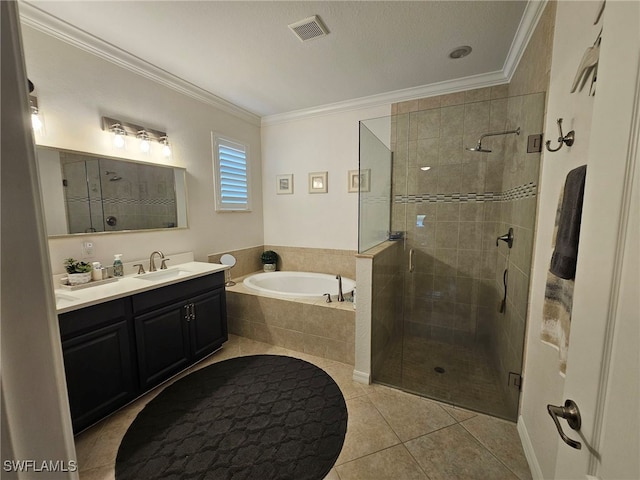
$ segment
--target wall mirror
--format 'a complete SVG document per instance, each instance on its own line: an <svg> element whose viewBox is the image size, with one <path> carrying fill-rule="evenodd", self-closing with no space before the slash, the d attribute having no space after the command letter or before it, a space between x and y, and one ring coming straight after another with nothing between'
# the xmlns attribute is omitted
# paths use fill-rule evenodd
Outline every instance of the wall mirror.
<svg viewBox="0 0 640 480"><path fill-rule="evenodd" d="M39 146L37 150L38 164L48 237L101 232L116 232L187 227L186 183L186 170L182 168L134 161L86 153Z"/></svg>

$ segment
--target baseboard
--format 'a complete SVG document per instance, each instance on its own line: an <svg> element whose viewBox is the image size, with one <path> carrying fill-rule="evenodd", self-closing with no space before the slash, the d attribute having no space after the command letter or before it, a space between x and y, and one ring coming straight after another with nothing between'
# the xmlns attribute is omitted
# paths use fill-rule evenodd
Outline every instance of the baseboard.
<svg viewBox="0 0 640 480"><path fill-rule="evenodd" d="M543 474L534 451L532 443L522 416L520 415L517 422L517 428L521 441L522 445L532 476L533 480L543 480Z"/></svg>
<svg viewBox="0 0 640 480"><path fill-rule="evenodd" d="M352 378L355 382L369 385L371 382L370 374L364 372L358 371L354 369Z"/></svg>

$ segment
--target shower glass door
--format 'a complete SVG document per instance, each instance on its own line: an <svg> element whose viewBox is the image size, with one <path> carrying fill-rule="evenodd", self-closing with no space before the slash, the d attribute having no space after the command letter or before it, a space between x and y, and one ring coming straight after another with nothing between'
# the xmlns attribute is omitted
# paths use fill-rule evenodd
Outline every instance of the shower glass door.
<svg viewBox="0 0 640 480"><path fill-rule="evenodd" d="M403 272L402 326L385 347L385 359L373 372L374 380L441 401L512 420L517 416L533 233L540 152L527 153L527 136L542 132L544 105L544 94L496 98L457 94L433 99L431 108L394 115L390 118L393 164L391 230L405 232L398 268ZM519 127L522 133L487 137L482 142L483 149L492 152L472 152L465 149L476 145L480 136L489 132L515 130ZM515 238L512 249L496 239L510 228L514 228Z"/></svg>

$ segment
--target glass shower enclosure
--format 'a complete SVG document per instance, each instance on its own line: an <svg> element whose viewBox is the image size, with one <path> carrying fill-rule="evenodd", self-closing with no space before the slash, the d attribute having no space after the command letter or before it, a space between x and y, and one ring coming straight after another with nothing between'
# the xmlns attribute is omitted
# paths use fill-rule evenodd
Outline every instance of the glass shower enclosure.
<svg viewBox="0 0 640 480"><path fill-rule="evenodd" d="M485 99L471 93L434 97L428 103L431 108L403 110L403 104L397 105L398 114L360 122L360 174L371 190L360 192L359 249L361 253L387 240L394 251L375 278L394 277L399 297L384 315L374 315L372 322L372 380L454 405L512 420L517 418L533 239L540 152L528 149L529 137L542 133L544 109L544 93L491 99L492 89L481 89L487 92ZM471 151L481 136L497 132L513 132L483 137L481 151ZM512 229L512 247L499 239Z"/></svg>

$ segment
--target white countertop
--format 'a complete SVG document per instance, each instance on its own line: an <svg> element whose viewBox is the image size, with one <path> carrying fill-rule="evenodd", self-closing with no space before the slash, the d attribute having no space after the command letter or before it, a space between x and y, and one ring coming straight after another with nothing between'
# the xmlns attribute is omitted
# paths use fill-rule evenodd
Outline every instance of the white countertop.
<svg viewBox="0 0 640 480"><path fill-rule="evenodd" d="M129 275L119 278L114 282L73 290L59 288L55 290L56 309L59 314L143 292L229 269L227 265L193 261L176 265L164 270L160 270L141 275Z"/></svg>

